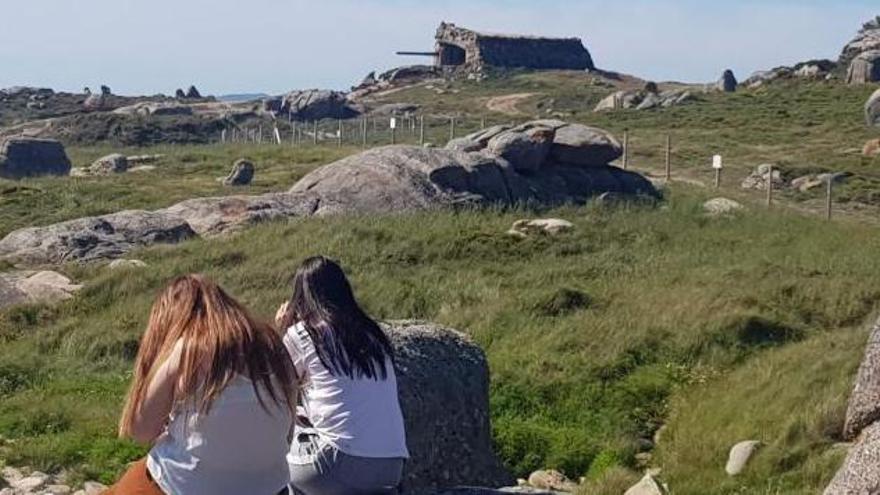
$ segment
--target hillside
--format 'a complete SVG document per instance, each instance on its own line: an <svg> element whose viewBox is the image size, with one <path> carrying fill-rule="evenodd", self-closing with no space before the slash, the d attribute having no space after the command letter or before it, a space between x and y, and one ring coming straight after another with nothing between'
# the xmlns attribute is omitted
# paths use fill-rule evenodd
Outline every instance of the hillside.
<svg viewBox="0 0 880 495"><path fill-rule="evenodd" d="M699 93L695 101L673 108L592 113L597 102L619 87L640 87L642 81L599 78L575 72L511 73L483 81L432 82L369 97L368 104L411 103L426 117L426 141L442 144L449 138L449 117L456 117L456 136L486 125L554 116L630 134L631 168L661 177L667 133L673 139L673 180L660 206L588 206L541 210L435 212L389 217L320 218L265 224L231 236L136 252L151 268L138 271L111 271L102 266L67 265L61 270L86 287L74 299L55 307L35 305L0 311L0 462L73 472L74 476L109 481L143 450L115 439L114 426L153 292L168 278L183 272L207 272L264 316L273 314L296 262L316 252L336 257L347 267L369 311L383 319L422 318L467 331L488 354L492 375L492 415L497 451L518 477L538 468L556 467L575 479L585 475L584 493L620 493L637 479L644 464L662 467L662 477L677 494L734 493L815 493L825 486L843 459L838 437L848 394L880 296L875 282L880 272L880 233L875 228L880 158L861 157L861 145L879 133L865 128L862 106L874 87L849 87L836 82L783 82L733 94ZM48 178L0 182L0 236L21 227L131 208L158 208L189 197L229 194L217 181L239 156L257 162L255 183L234 192L251 193L285 190L307 171L361 149L356 122L348 122L342 147L326 137L318 144L228 144L148 147L69 146L73 166L85 166L108 152L165 154L153 171L98 178ZM808 213L822 208L822 192L780 191L774 210L762 206L763 193L740 190L740 181L760 163L777 163L787 178L818 171L846 171L853 175L835 189L835 222ZM516 219L540 215L568 219L576 225L571 234L518 240L504 233ZM744 475L732 479L723 472L728 450L735 442L758 439L765 444ZM703 200L719 195L739 199L747 210L730 218L708 218L701 209ZM723 153L727 165L720 193L699 184L711 184L710 156ZM371 146L389 142L386 117L374 117L367 144ZM418 143L418 130L408 127L394 135L397 142ZM337 121L319 122L325 132L336 131Z"/></svg>

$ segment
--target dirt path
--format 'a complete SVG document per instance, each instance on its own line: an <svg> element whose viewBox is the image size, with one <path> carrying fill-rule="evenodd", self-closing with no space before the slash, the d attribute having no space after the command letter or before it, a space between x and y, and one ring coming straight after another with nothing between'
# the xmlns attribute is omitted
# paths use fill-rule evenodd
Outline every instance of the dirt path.
<svg viewBox="0 0 880 495"><path fill-rule="evenodd" d="M527 99L536 95L536 93L520 93L516 94L513 94L495 97L492 98L487 101L486 106L490 111L502 113L508 115L519 115L523 113L517 107L518 104Z"/></svg>

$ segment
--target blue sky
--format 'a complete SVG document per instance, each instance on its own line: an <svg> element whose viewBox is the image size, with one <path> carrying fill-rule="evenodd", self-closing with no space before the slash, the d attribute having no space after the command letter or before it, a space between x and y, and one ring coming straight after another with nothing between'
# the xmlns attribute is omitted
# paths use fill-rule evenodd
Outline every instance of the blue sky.
<svg viewBox="0 0 880 495"><path fill-rule="evenodd" d="M196 84L204 93L259 92L278 93L292 89L313 87L348 88L370 71L417 61L393 55L399 49L421 50L431 48L436 25L442 20L487 31L581 37L600 67L658 80L706 81L716 79L725 68L732 68L741 78L756 70L813 58L835 58L864 21L880 13L877 0L744 0L729 2L685 0L569 1L557 0L189 0L0 0L0 86L37 85L72 91L105 83L119 94L172 93L176 88Z"/></svg>

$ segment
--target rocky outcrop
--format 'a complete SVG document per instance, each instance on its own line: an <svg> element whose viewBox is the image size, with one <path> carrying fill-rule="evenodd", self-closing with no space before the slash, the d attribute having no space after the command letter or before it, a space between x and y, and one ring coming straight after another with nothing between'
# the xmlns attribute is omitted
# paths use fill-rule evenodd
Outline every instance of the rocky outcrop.
<svg viewBox="0 0 880 495"><path fill-rule="evenodd" d="M742 189L766 190L768 187L771 182L775 190L786 185L779 168L771 164L761 164L748 176L741 182Z"/></svg>
<svg viewBox="0 0 880 495"><path fill-rule="evenodd" d="M880 88L869 97L869 98L865 105L866 123L870 126L880 126Z"/></svg>
<svg viewBox="0 0 880 495"><path fill-rule="evenodd" d="M880 19L876 18L864 24L862 28L856 36L843 48L839 61L840 66L848 68L852 60L862 53L873 50L880 50Z"/></svg>
<svg viewBox="0 0 880 495"><path fill-rule="evenodd" d="M127 171L129 167L128 158L124 155L116 153L99 158L88 167L84 168L76 168L71 170L71 176L105 176L119 173L123 173Z"/></svg>
<svg viewBox="0 0 880 495"><path fill-rule="evenodd" d="M71 298L83 286L75 284L65 276L53 271L14 271L10 272L0 273L0 309L10 306L22 304L53 303Z"/></svg>
<svg viewBox="0 0 880 495"><path fill-rule="evenodd" d="M0 495L99 495L107 489L105 485L92 481L88 481L83 484L81 489L75 491L68 482L66 474L51 475L38 471L27 469L18 469L7 466L0 470ZM4 484L9 486L3 489Z"/></svg>
<svg viewBox="0 0 880 495"><path fill-rule="evenodd" d="M61 143L55 140L24 137L6 138L0 146L0 177L8 179L17 179L45 175L69 175L71 168L71 164Z"/></svg>
<svg viewBox="0 0 880 495"><path fill-rule="evenodd" d="M872 50L861 53L854 58L850 64L847 73L846 80L847 84L866 84L880 81L880 50Z"/></svg>
<svg viewBox="0 0 880 495"><path fill-rule="evenodd" d="M233 165L232 169L227 177L222 180L223 184L229 186L241 186L250 184L253 178L255 170L254 164L251 161L243 159L238 159Z"/></svg>
<svg viewBox="0 0 880 495"><path fill-rule="evenodd" d="M838 65L834 62L829 60L821 59L823 60L812 60L799 63L793 66L781 66L769 70L757 71L752 74L745 80L740 83L742 86L753 89L778 80L790 80L794 79L815 80L828 78Z"/></svg>
<svg viewBox="0 0 880 495"><path fill-rule="evenodd" d="M59 264L70 261L89 261L118 258L134 248L160 243L175 243L193 237L195 233L187 222L180 218L159 212L150 212L133 210L95 217L87 217L42 227L29 227L12 232L0 241L0 260L32 265Z"/></svg>
<svg viewBox="0 0 880 495"><path fill-rule="evenodd" d="M112 111L116 114L127 115L154 116L170 116L193 115L194 112L192 107L187 105L171 102L154 102L142 102L127 106L118 108Z"/></svg>
<svg viewBox="0 0 880 495"><path fill-rule="evenodd" d="M271 98L264 101L265 110L279 114L288 115L295 120L301 121L327 119L345 119L358 116L359 112L349 100L346 93L335 91L313 89L315 90L294 91L282 97Z"/></svg>
<svg viewBox="0 0 880 495"><path fill-rule="evenodd" d="M406 321L390 322L387 329L395 350L399 395L407 433L407 443L411 458L406 466L403 479L403 489L408 490L436 487L479 486L511 486L515 482L493 453L488 402L489 386L488 365L483 351L463 334L434 324Z"/></svg>
<svg viewBox="0 0 880 495"><path fill-rule="evenodd" d="M684 89L676 89L660 92L656 92L644 90L618 91L606 97L599 102L594 109L594 112L599 112L623 109L628 109L645 110L657 108L665 108L679 105L695 101L696 97L692 91Z"/></svg>
<svg viewBox="0 0 880 495"><path fill-rule="evenodd" d="M858 371L853 391L849 401L843 428L843 435L846 440L857 439L843 465L826 490L824 495L875 494L880 493L880 416L880 319L872 328L867 344L864 358Z"/></svg>

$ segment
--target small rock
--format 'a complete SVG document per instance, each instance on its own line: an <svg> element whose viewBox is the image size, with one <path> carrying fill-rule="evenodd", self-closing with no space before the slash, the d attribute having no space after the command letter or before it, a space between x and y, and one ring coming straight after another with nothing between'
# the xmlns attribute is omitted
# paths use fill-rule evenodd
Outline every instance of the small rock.
<svg viewBox="0 0 880 495"><path fill-rule="evenodd" d="M707 201L703 204L703 208L709 215L714 216L727 215L743 209L743 205L738 202L727 198L720 197L718 198L714 198Z"/></svg>
<svg viewBox="0 0 880 495"><path fill-rule="evenodd" d="M734 75L733 71L728 69L729 70L725 70L717 85L718 90L725 92L735 92L737 88L738 84L736 77Z"/></svg>
<svg viewBox="0 0 880 495"><path fill-rule="evenodd" d="M86 481L83 486L83 492L87 495L99 495L108 488L107 486L97 482L93 481Z"/></svg>
<svg viewBox="0 0 880 495"><path fill-rule="evenodd" d="M38 490L46 485L49 481L49 477L47 474L36 471L28 476L10 483L11 487L17 490L26 492Z"/></svg>
<svg viewBox="0 0 880 495"><path fill-rule="evenodd" d="M229 175L223 180L223 184L229 186L241 186L250 184L253 178L255 168L253 163L244 159L240 159L235 162Z"/></svg>
<svg viewBox="0 0 880 495"><path fill-rule="evenodd" d="M648 472L639 482L628 489L624 495L664 495L668 492L667 488L656 479L654 474Z"/></svg>
<svg viewBox="0 0 880 495"><path fill-rule="evenodd" d="M774 189L780 188L785 184L780 171L775 165L769 164L761 164L747 177L742 181L741 186L744 189L766 190L768 183L772 181Z"/></svg>
<svg viewBox="0 0 880 495"><path fill-rule="evenodd" d="M9 483L22 479L24 477L23 473L19 470L15 468L7 466L0 470L0 476Z"/></svg>
<svg viewBox="0 0 880 495"><path fill-rule="evenodd" d="M577 488L577 484L558 471L554 470L541 470L531 473L528 479L528 484L535 488L567 492L574 492Z"/></svg>
<svg viewBox="0 0 880 495"><path fill-rule="evenodd" d="M547 219L535 219L529 220L525 219L516 221L508 232L508 234L520 237L525 237L530 234L539 233L543 233L551 235L556 235L565 232L571 231L574 227L573 223L561 219L549 218Z"/></svg>
<svg viewBox="0 0 880 495"><path fill-rule="evenodd" d="M741 442L732 447L729 454L729 458L725 469L728 475L735 476L742 473L750 459L762 443L758 441L751 440Z"/></svg>
<svg viewBox="0 0 880 495"><path fill-rule="evenodd" d="M69 486L60 484L51 484L46 486L44 490L44 495L67 495L73 492Z"/></svg>
<svg viewBox="0 0 880 495"><path fill-rule="evenodd" d="M130 168L129 171L130 173L147 172L154 171L157 167L153 165L140 165Z"/></svg>
<svg viewBox="0 0 880 495"><path fill-rule="evenodd" d="M862 152L863 156L868 157L873 157L880 156L880 138L868 141L863 148Z"/></svg>

